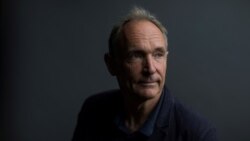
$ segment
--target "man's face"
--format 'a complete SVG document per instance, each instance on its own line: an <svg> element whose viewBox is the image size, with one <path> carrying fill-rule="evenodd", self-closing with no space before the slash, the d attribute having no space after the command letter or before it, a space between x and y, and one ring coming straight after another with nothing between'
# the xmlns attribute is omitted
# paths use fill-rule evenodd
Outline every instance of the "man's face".
<svg viewBox="0 0 250 141"><path fill-rule="evenodd" d="M116 66L118 66L116 76L118 80L120 86L123 91L128 94L141 98L146 99L150 99L158 96L159 97L162 91L165 81L166 68L167 60L167 42L164 37L162 32L152 23L144 20L138 21L132 21L126 24L123 29L124 39L125 44L120 50L120 58Z"/></svg>

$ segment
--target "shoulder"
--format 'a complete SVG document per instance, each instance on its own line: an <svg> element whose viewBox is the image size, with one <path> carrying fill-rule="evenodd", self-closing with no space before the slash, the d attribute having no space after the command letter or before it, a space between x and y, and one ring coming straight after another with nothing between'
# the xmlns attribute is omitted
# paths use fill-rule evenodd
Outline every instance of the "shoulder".
<svg viewBox="0 0 250 141"><path fill-rule="evenodd" d="M107 91L95 94L87 98L84 103L78 116L77 124L75 130L73 138L73 141L84 140L95 140L92 138L98 138L96 135L104 133L102 132L111 128L111 126L113 122L113 118L117 111L119 106L117 104L121 103L119 99L120 99L121 95L119 90L109 90L111 91Z"/></svg>
<svg viewBox="0 0 250 141"><path fill-rule="evenodd" d="M210 124L207 119L199 114L189 107L185 105L176 99L175 100L174 109L176 117L179 121L180 123L184 124L184 125L189 127L194 128L198 127L202 125L210 125Z"/></svg>
<svg viewBox="0 0 250 141"><path fill-rule="evenodd" d="M120 90L109 90L111 91L107 91L95 94L87 98L84 103L78 116L78 125L87 129L99 127L102 125L102 126L106 126L106 124L109 124L113 122L114 117L117 113L119 110L121 106L120 105L121 103L119 99L120 99L121 95L119 91Z"/></svg>
<svg viewBox="0 0 250 141"><path fill-rule="evenodd" d="M115 100L119 99L121 97L120 94L120 90L116 89L118 90L110 90L94 94L89 97L85 100L84 104L98 104L96 105L102 104L106 104L108 102L113 102Z"/></svg>
<svg viewBox="0 0 250 141"><path fill-rule="evenodd" d="M175 119L177 124L175 125L180 129L181 133L182 133L198 140L214 141L217 137L216 136L216 129L214 125L211 122L201 115L194 111L189 107L180 102L176 99L175 100L174 109Z"/></svg>
<svg viewBox="0 0 250 141"><path fill-rule="evenodd" d="M118 90L110 90L99 93L94 94L87 98L83 104L81 111L82 112L87 112L87 113L91 112L95 112L95 111L100 113L102 108L103 109L105 110L105 109L113 106L120 103L121 96L120 91L120 90L116 89Z"/></svg>

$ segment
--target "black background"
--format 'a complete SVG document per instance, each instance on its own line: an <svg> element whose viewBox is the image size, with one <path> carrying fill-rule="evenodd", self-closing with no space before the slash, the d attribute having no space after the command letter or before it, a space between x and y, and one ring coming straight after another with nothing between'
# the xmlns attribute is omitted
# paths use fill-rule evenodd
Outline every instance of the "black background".
<svg viewBox="0 0 250 141"><path fill-rule="evenodd" d="M172 93L192 108L208 118L217 126L220 141L245 141L250 140L250 105L249 101L250 97L250 64L250 44L249 40L250 26L250 2L246 0L169 0L161 1L107 0L103 1L87 0L2 0L1 27L2 41L1 45L2 73L1 113L1 140L20 141L69 141L72 136L75 126L78 113L85 98L94 93L118 87L115 78L111 77L108 73L103 60L103 55L108 49L107 41L111 27L135 5L142 6L156 15L168 29L169 45L170 52L168 61L167 84Z"/></svg>

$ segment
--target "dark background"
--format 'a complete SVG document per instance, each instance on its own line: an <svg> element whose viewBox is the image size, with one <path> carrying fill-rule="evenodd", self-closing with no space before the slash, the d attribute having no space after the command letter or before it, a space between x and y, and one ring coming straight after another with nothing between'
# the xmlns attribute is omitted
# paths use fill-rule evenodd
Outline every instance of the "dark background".
<svg viewBox="0 0 250 141"><path fill-rule="evenodd" d="M147 9L156 15L168 29L170 54L168 68L167 83L172 93L186 104L206 117L217 126L220 141L245 141L250 140L250 86L250 44L249 40L250 28L250 0L167 0L163 1L105 0L101 1L91 0L3 0L1 5L1 28L2 40L1 44L2 72L1 114L1 140L6 141L69 141L75 128L77 115L85 98L94 93L118 87L114 78L109 75L103 61L103 54L108 50L107 39L113 24L126 14L133 5L138 5Z"/></svg>

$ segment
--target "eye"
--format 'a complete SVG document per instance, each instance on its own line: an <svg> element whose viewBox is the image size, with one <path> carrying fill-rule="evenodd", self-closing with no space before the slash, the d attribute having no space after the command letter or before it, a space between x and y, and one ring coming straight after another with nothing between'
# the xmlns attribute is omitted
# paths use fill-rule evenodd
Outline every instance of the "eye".
<svg viewBox="0 0 250 141"><path fill-rule="evenodd" d="M143 56L141 53L137 52L133 52L131 53L130 53L128 57L132 59L135 58L142 58Z"/></svg>
<svg viewBox="0 0 250 141"><path fill-rule="evenodd" d="M133 52L129 52L126 58L127 58L128 61L135 61L143 59L144 56L142 52L138 51L131 51Z"/></svg>
<svg viewBox="0 0 250 141"><path fill-rule="evenodd" d="M160 58L165 57L166 52L164 51L157 51L153 53L153 56L156 58Z"/></svg>

